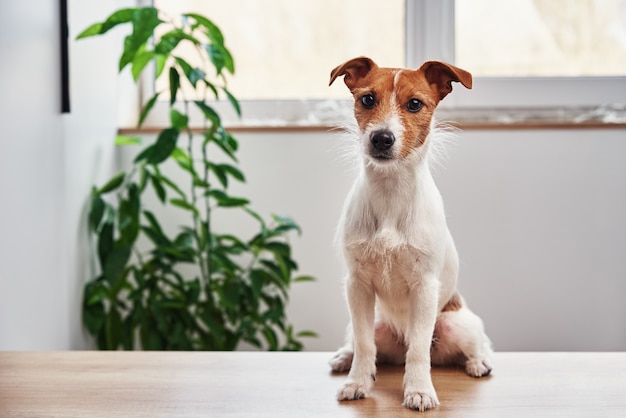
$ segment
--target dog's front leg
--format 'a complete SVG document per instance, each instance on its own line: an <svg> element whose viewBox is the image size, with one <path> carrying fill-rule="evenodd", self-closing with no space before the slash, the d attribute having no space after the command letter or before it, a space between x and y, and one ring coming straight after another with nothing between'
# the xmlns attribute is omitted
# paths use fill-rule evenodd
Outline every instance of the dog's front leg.
<svg viewBox="0 0 626 418"><path fill-rule="evenodd" d="M426 275L410 290L409 327L407 334L408 349L406 359L404 382L404 406L411 409L422 411L436 407L439 403L432 381L430 372L431 366L430 351L432 338L436 321L437 313L439 282L434 274Z"/></svg>
<svg viewBox="0 0 626 418"><path fill-rule="evenodd" d="M374 320L375 294L372 286L353 275L347 279L346 287L347 297L351 317L353 334L354 354L350 371L347 380L338 393L338 400L353 400L367 397L373 385L376 371L376 350L374 334Z"/></svg>

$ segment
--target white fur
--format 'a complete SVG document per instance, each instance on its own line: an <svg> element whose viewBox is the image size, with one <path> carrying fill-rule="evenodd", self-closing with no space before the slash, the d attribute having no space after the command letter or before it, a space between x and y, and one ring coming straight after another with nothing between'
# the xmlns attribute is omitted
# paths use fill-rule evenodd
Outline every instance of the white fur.
<svg viewBox="0 0 626 418"><path fill-rule="evenodd" d="M491 347L480 319L465 306L457 311L441 311L456 290L458 267L458 254L446 223L443 201L430 172L430 157L440 131L432 124L431 133L423 145L414 149L407 158L381 162L369 157L367 151L370 134L375 130L388 129L397 137L392 150L395 156L402 145L403 126L392 111L385 122L367 128L358 134L361 167L359 174L347 198L339 225L338 235L349 272L346 281L346 291L351 320L346 343L329 362L334 371L350 370L347 380L337 395L340 400L360 399L369 395L375 379L376 361L406 363L404 383L404 406L421 411L438 406L439 402L430 377L431 353L433 362L439 364L464 361L467 373L473 376L487 375L491 369ZM433 342L433 335L437 326L437 340Z"/></svg>

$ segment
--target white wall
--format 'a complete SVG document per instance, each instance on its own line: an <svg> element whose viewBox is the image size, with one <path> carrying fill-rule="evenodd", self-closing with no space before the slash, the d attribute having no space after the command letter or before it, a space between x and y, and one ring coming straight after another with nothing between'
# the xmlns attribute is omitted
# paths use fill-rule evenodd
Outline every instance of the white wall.
<svg viewBox="0 0 626 418"><path fill-rule="evenodd" d="M27 2L3 2L0 15L0 88L3 98L0 105L0 119L2 123L2 139L0 143L0 194L2 201L0 215L0 348L23 348L44 345L48 347L63 347L67 341L68 327L63 323L68 311L66 285L60 274L63 268L62 247L54 238L62 234L63 192L63 122L60 115L59 68L56 19L51 18L57 11L53 2L40 1L36 7Z"/></svg>
<svg viewBox="0 0 626 418"><path fill-rule="evenodd" d="M626 350L626 259L626 164L626 130L527 130L523 131L463 131L450 146L448 160L436 170L436 178L445 200L449 224L457 244L461 260L460 288L472 309L482 316L497 350ZM294 284L288 313L297 330L314 329L321 337L305 341L308 350L333 350L342 342L348 318L342 287L345 270L334 246L334 232L344 199L354 176L351 165L345 161L341 136L331 133L239 133L241 165L248 179L247 186L233 186L232 193L250 197L255 210L267 216L273 213L290 215L303 227L303 236L293 238L294 253L302 273L317 276L317 283ZM218 227L248 237L254 231L230 211L216 214ZM177 220L170 219L170 228Z"/></svg>
<svg viewBox="0 0 626 418"><path fill-rule="evenodd" d="M626 349L626 203L626 131L560 130L556 131L530 131L468 132L461 137L444 170L439 171L439 183L447 205L449 222L456 239L461 259L461 289L474 309L482 315L498 350L622 350Z"/></svg>
<svg viewBox="0 0 626 418"><path fill-rule="evenodd" d="M450 227L457 243L461 260L460 288L473 309L483 317L497 350L626 350L626 216L626 130L556 130L551 131L476 131L461 133L450 149L450 158L436 172L436 178L445 200ZM292 215L303 226L303 237L293 241L295 254L303 272L317 276L318 283L295 284L291 295L290 314L298 329L315 329L322 337L306 341L308 350L332 350L342 342L347 316L342 290L344 268L333 247L334 230L345 195L351 183L352 173L342 161L338 136L322 133L293 133L289 134L238 134L241 145L240 158L250 183L245 192L262 213L278 212Z"/></svg>
<svg viewBox="0 0 626 418"><path fill-rule="evenodd" d="M112 141L117 127L117 74L113 58L117 53L114 46L121 40L113 36L106 40L71 42L72 115L60 115L60 90L58 4L47 0L35 0L30 2L2 2L0 17L0 86L3 96L0 112L3 134L0 143L0 195L3 199L0 214L0 350L32 350L82 348L85 344L80 326L80 294L86 270L85 240L82 230L85 200L92 184L109 176L113 167L113 152ZM122 2L116 1L104 4L74 0L70 4L70 29L72 38L89 24L101 19Z"/></svg>

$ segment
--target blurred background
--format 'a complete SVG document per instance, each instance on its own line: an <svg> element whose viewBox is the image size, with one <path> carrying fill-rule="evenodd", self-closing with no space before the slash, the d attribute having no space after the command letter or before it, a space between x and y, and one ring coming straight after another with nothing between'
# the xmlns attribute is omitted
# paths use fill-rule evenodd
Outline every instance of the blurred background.
<svg viewBox="0 0 626 418"><path fill-rule="evenodd" d="M497 351L599 351L626 350L626 61L626 0L442 0L342 1L232 0L219 2L159 0L155 4L171 15L195 9L218 23L236 60L236 74L228 83L234 95L243 100L244 118L228 121L241 144L240 160L249 182L232 189L249 197L258 213L292 215L304 231L291 242L302 273L316 276L317 282L295 284L290 294L289 317L297 329L314 329L320 337L305 340L307 350L332 351L341 344L348 317L343 292L345 268L334 245L334 231L355 171L345 158L345 138L331 127L350 117L350 97L342 82L327 87L330 69L353 57L367 54L382 66L418 66L427 59L442 59L470 71L476 79L471 92L458 87L442 104L439 119L460 122L463 130L458 132L435 176L445 202L449 224L461 258L460 288L473 310L481 316ZM35 0L0 4L0 120L3 126L0 154L0 350L56 350L93 348L82 328L80 314L82 287L92 272L86 228L86 204L92 185L103 183L129 161L128 151L113 146L118 129L135 127L140 104L168 80L144 79L138 92L128 73L116 74L124 29L86 41L73 41L80 31L119 8L138 5L132 1L85 2L68 0L71 113L61 114L59 10L57 2ZM224 214L219 228L245 233L248 226ZM157 107L146 125L159 127L165 114ZM151 142L155 134L131 131Z"/></svg>

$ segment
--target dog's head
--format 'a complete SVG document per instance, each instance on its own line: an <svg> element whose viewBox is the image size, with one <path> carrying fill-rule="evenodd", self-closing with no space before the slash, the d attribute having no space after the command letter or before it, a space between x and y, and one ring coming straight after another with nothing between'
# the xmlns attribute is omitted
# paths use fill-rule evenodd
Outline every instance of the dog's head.
<svg viewBox="0 0 626 418"><path fill-rule="evenodd" d="M364 149L366 154L373 163L382 164L405 159L411 155L425 143L428 136L434 111L440 101L452 91L452 82L459 82L467 88L471 89L472 77L470 73L454 66L439 61L428 61L416 70L378 67L369 57L359 57L350 60L332 70L330 77L330 85L337 77L344 76L344 82L354 96L354 110L357 123L364 142Z"/></svg>

